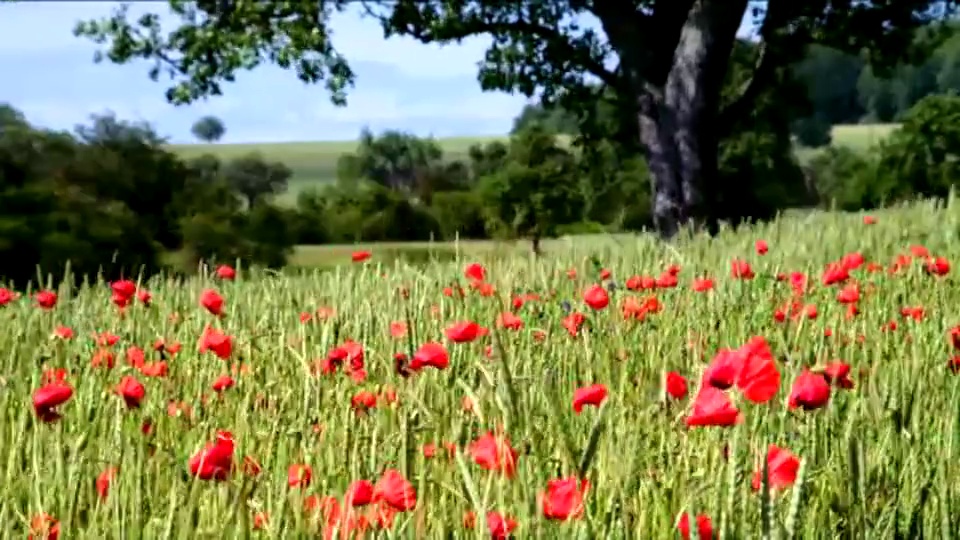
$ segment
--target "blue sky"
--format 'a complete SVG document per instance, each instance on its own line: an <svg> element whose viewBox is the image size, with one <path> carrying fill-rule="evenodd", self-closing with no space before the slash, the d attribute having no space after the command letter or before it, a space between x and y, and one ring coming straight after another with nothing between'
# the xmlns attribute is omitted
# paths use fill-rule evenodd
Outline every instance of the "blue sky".
<svg viewBox="0 0 960 540"><path fill-rule="evenodd" d="M268 65L239 76L236 83L225 87L223 96L186 107L173 107L164 100L165 81L150 81L146 62L121 66L92 63L96 45L71 33L76 21L109 15L117 2L0 2L0 72L5 82L0 87L0 102L8 102L24 112L33 124L65 130L86 122L91 114L112 111L123 119L148 121L173 142L192 142L189 130L193 120L208 113L223 118L228 130L222 142L264 142L355 139L365 125L376 131L399 129L423 136L439 137L505 134L525 102L525 97L481 92L476 79L476 67L490 41L488 37L473 38L451 46L424 45L407 38L384 39L376 21L362 20L356 12L335 15L332 25L335 45L349 59L357 77L356 86L350 91L346 108L332 106L323 87L302 85L293 74ZM132 15L149 11L166 13L164 2L135 3Z"/></svg>

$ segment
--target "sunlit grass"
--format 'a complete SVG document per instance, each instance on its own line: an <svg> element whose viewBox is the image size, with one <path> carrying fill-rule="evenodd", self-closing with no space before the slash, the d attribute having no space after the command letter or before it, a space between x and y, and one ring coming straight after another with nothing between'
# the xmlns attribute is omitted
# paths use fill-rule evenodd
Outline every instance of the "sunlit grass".
<svg viewBox="0 0 960 540"><path fill-rule="evenodd" d="M0 458L6 467L0 487L0 516L12 537L24 537L30 517L43 512L61 521L61 538L228 538L249 536L257 512L270 516L264 536L293 539L314 529L302 510L307 495L342 495L353 479L377 480L387 467L401 471L417 489L417 508L398 515L386 538L489 538L482 512L496 510L515 518L519 538L674 538L680 512L706 513L727 538L759 538L769 528L784 526L793 538L942 538L960 527L956 469L960 452L960 379L945 368L952 353L946 332L960 320L955 276L930 277L918 260L899 273L853 271L862 293L859 316L848 318L834 288L819 284L824 265L854 251L886 267L913 244L923 244L934 255L960 261L958 209L921 205L875 213L878 223L866 227L861 216L821 213L666 246L644 235L554 241L538 261L519 246L516 252L476 249L467 243L435 262L386 257L375 244L368 262L349 263L352 248L340 248L341 264L289 277L241 272L235 283L208 276L179 283L158 278L142 285L153 293L152 306L131 305L121 317L105 284L75 289L60 285L58 307L43 312L25 296L0 310ZM719 347L738 347L755 334L767 338L782 376L781 390L770 404L753 405L731 392L745 419L736 427L688 429L682 424L704 367ZM193 481L186 474L186 460L214 437L217 429L231 430L237 442L235 460L252 455L263 467L255 480L238 471L225 483ZM786 409L790 385L803 368L841 359L852 366L853 390L835 390L826 409L807 412ZM749 487L757 457L771 442L792 451L805 463L799 484L770 499L769 519L761 519L761 497ZM582 519L557 524L542 517L537 497L551 479L575 474L585 461L590 486ZM476 466L468 444L487 430L502 429L519 453L516 476L510 480ZM29 403L45 368L66 368L74 393L57 423L39 423ZM795 271L808 273L812 288L803 301L818 305L818 318L775 323L774 311L790 299L790 287L772 276ZM367 379L359 384L343 371L315 376L314 363L348 338L363 344ZM404 378L397 375L393 356L432 341L446 343L451 365ZM157 339L183 343L164 377L146 377L125 360L129 346L145 348L148 361L160 361L152 346ZM584 289L599 280L593 257L611 272L617 287L606 310L592 312L580 299ZM237 340L231 362L197 352L197 342L207 324L225 330ZM658 276L673 263L680 266L678 288L637 292L623 289L630 275ZM448 343L443 329L463 319L491 327L491 335L469 344ZM577 386L604 383L610 394L601 409L572 410L571 397ZM119 336L114 369L92 368L91 359L99 348L91 334L109 331ZM627 322L619 309L624 298L658 296L664 311ZM124 375L136 376L147 388L141 408L128 410L113 389ZM541 295L516 311L525 325L515 332L494 324L517 293ZM690 398L672 402L663 399L663 376L672 369L690 380ZM495 294L483 296L462 277L465 263L484 262ZM564 300L588 317L582 334L573 339L561 325ZM395 396L364 415L353 412L350 398L362 391ZM199 295L212 287L226 299L225 317L218 319L198 306ZM302 463L312 466L312 484L303 491L287 487L288 466ZM109 466L120 467L107 499L99 501L93 482ZM748 282L729 278L732 258L748 260L758 277ZM442 449L428 460L422 445L446 441L461 449L452 461ZM218 398L210 388L216 377L233 373L237 384ZM701 294L689 289L693 277L713 277L717 289ZM193 416L168 414L171 401L191 405ZM50 338L58 324L75 329L73 340ZM478 510L477 531L464 530L463 513ZM922 321L901 316L906 306L923 306ZM390 336L395 321L409 324L405 337ZM584 459L590 435L599 435L593 458ZM443 294L457 282L464 286L466 297ZM754 253L757 238L769 242L769 254ZM154 431L147 437L140 428L149 419Z"/></svg>

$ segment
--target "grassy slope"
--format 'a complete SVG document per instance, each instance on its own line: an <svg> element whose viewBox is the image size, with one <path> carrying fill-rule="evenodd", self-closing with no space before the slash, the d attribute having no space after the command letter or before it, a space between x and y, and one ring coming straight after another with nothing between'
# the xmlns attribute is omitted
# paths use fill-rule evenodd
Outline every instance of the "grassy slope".
<svg viewBox="0 0 960 540"><path fill-rule="evenodd" d="M193 157L209 152L226 160L251 152L259 152L271 160L283 162L295 172L284 200L293 200L298 192L303 189L333 180L336 175L337 160L342 154L353 151L356 147L356 141L329 141L325 142L304 142L249 144L222 144L206 145L202 144L180 145L173 148L184 157ZM858 149L865 149L890 132L894 125L855 125L834 127L834 143ZM462 159L470 145L503 139L503 137L465 137L441 139L439 143L449 159ZM802 158L810 155L810 150L798 150Z"/></svg>

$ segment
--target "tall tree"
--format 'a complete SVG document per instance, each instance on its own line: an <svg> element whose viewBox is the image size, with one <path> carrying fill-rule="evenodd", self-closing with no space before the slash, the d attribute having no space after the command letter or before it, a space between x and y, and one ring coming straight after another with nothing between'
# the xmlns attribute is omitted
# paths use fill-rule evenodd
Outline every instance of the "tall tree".
<svg viewBox="0 0 960 540"><path fill-rule="evenodd" d="M664 237L674 235L684 223L698 224L710 217L710 187L717 177L717 147L726 130L753 107L753 101L784 67L797 62L808 44L817 43L856 53L865 51L870 63L881 68L916 53L914 31L954 12L954 1L918 0L767 0L548 0L518 3L492 0L397 0L393 2L361 2L369 15L381 22L386 36L410 36L424 43L449 43L485 33L495 37L480 68L479 79L483 89L517 92L562 104L566 110L580 111L584 125L589 125L598 91L590 82L600 80L622 106L623 133L635 133L651 170L654 221ZM347 0L224 2L209 0L190 2L170 1L171 10L180 17L180 26L168 34L161 29L159 16L145 16L131 22L121 7L108 20L81 22L74 32L108 45L98 57L121 63L140 57L154 62L149 74L155 79L165 71L176 79L166 95L173 103L187 103L222 92L221 82L232 81L237 73L269 62L294 70L303 82L324 82L335 103L343 104L354 77L346 59L334 49L328 25L331 13L348 8ZM738 29L746 16L754 21L760 43L753 73L734 98L724 99L721 92ZM599 30L583 23L588 15L599 21Z"/></svg>

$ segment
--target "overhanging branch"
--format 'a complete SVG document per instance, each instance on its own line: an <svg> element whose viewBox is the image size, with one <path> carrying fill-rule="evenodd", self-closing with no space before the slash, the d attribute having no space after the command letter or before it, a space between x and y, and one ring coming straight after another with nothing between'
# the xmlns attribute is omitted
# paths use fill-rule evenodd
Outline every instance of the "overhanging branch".
<svg viewBox="0 0 960 540"><path fill-rule="evenodd" d="M544 41L570 59L588 73L598 78L603 84L617 88L622 85L622 80L617 73L608 69L590 51L576 46L558 29L523 20L509 21L487 21L474 17L459 21L454 25L443 25L440 32L425 26L409 25L399 30L399 34L410 36L424 44L442 42L457 41L480 34L501 35L518 34L532 36ZM377 19L387 28L390 24L390 17L381 13L376 13L368 3L363 2L365 14Z"/></svg>
<svg viewBox="0 0 960 540"><path fill-rule="evenodd" d="M733 100L720 110L718 116L718 124L721 130L729 130L740 119L748 115L754 107L757 99L761 94L775 79L778 67L786 61L783 52L791 49L802 50L803 44L807 42L803 37L809 37L808 31L800 27L794 28L793 32L784 33L791 19L796 17L799 8L795 2L791 3L786 0L768 0L767 11L759 31L761 40L758 46L758 53L751 76L738 90Z"/></svg>
<svg viewBox="0 0 960 540"><path fill-rule="evenodd" d="M717 125L724 129L735 124L737 120L749 114L761 93L773 79L777 66L775 55L771 53L769 44L765 40L759 44L758 54L751 77L738 90L734 99L719 112Z"/></svg>

